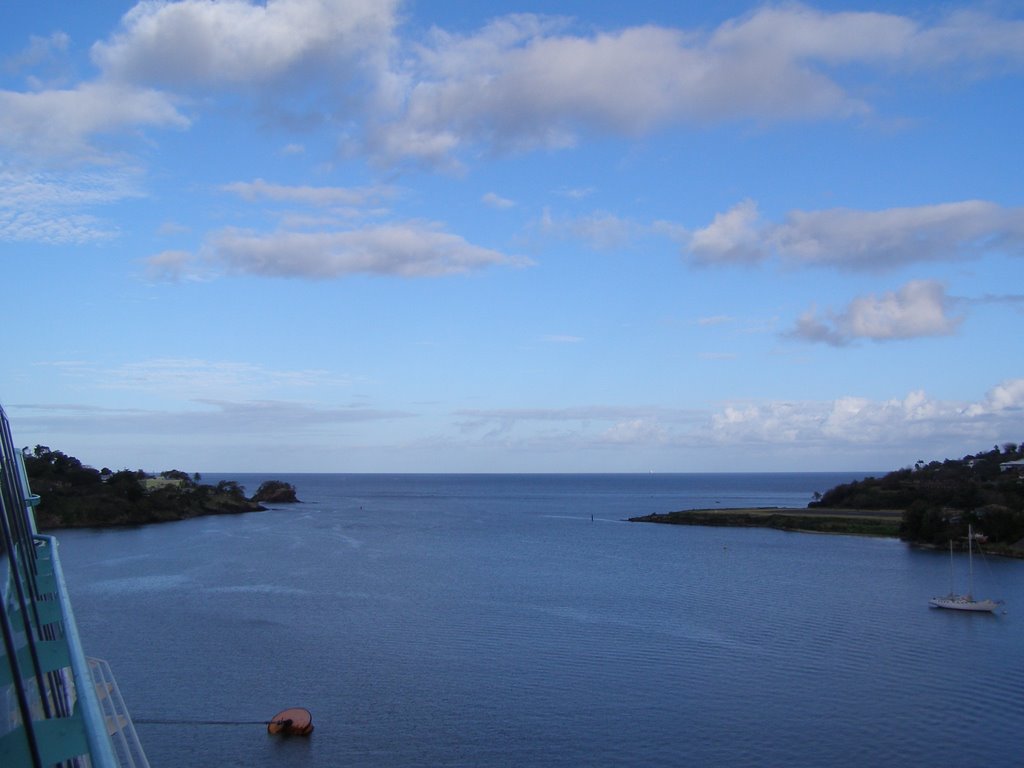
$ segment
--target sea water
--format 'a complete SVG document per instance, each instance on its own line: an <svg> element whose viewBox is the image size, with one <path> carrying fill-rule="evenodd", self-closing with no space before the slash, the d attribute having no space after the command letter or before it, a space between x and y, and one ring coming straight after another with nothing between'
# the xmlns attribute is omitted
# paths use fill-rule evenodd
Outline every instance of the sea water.
<svg viewBox="0 0 1024 768"><path fill-rule="evenodd" d="M950 558L889 539L630 523L626 517L698 507L805 506L815 493L862 474L768 474L752 475L275 475L294 484L303 503L250 513L123 529L60 531L60 552L86 652L110 661L131 713L140 720L178 720L181 724L139 723L138 731L153 767L221 766L1012 766L1024 761L1024 562L975 556L975 593L1006 600L1005 615L967 615L928 609L928 597L949 591ZM310 738L276 739L257 724L203 724L207 721L261 721L295 705L310 708L316 730ZM263 476L217 475L203 481L237 480L253 493Z"/></svg>

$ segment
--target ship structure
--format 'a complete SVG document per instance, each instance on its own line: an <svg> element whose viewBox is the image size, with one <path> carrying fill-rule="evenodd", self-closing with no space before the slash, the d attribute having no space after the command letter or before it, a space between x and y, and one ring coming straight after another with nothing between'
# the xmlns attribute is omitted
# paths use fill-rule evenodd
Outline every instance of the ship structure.
<svg viewBox="0 0 1024 768"><path fill-rule="evenodd" d="M105 661L86 656L77 629L60 562L57 538L37 532L34 511L40 500L29 488L22 452L16 449L7 415L0 406L0 633L0 766L11 768L58 766L65 768L148 768L147 761L109 665Z"/></svg>

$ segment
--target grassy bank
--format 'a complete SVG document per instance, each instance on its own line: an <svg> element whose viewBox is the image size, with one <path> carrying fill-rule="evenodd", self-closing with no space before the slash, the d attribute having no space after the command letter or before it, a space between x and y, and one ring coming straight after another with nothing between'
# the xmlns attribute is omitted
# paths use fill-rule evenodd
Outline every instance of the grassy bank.
<svg viewBox="0 0 1024 768"><path fill-rule="evenodd" d="M702 509L681 511L630 518L631 522L647 522L664 524L733 527L759 527L790 531L889 537L898 537L902 512L893 510L854 510L766 508L741 508L737 509Z"/></svg>

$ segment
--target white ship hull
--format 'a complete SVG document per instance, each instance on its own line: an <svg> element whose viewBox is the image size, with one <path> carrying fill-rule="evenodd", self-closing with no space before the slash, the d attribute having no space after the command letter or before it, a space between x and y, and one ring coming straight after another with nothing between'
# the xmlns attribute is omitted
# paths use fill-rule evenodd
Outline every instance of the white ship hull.
<svg viewBox="0 0 1024 768"><path fill-rule="evenodd" d="M932 598L929 602L932 607L952 610L982 612L994 612L998 605L995 601L987 599L983 600L975 600L968 596L960 596L952 595L952 596Z"/></svg>

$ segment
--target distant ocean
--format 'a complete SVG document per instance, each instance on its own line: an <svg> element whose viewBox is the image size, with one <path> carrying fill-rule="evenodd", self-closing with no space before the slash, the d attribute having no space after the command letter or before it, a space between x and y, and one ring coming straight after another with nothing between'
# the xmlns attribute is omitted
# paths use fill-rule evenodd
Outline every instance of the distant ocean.
<svg viewBox="0 0 1024 768"><path fill-rule="evenodd" d="M60 551L86 652L110 661L132 714L140 719L261 721L290 706L310 708L317 731L308 739L271 738L260 725L138 725L153 768L188 766L673 766L900 766L1014 766L1024 759L1024 562L975 557L975 593L1007 600L1005 615L962 615L927 608L928 597L949 591L951 563L944 553L918 551L896 540L628 523L626 517L698 507L806 506L815 493L864 475L848 473L784 474L498 475L204 475L203 482L236 479L252 493L264 478L292 481L303 503L262 512L116 530L60 531Z"/></svg>

